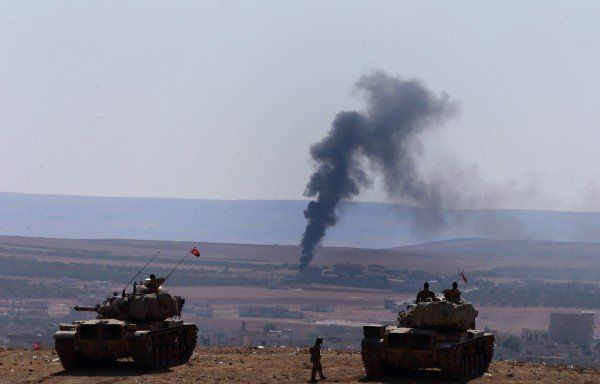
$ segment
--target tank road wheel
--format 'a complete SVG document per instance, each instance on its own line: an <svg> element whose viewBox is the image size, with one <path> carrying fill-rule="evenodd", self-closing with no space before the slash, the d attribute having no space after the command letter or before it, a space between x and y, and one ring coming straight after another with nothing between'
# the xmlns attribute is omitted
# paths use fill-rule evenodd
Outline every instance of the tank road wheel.
<svg viewBox="0 0 600 384"><path fill-rule="evenodd" d="M440 369L441 367L443 377L447 380L457 381L461 379L461 367L459 363L458 357L458 353L456 349L450 349L446 350L440 351Z"/></svg>
<svg viewBox="0 0 600 384"><path fill-rule="evenodd" d="M186 354L186 347L183 343L179 342L178 345L179 353L179 357L180 363L184 361Z"/></svg>
<svg viewBox="0 0 600 384"><path fill-rule="evenodd" d="M153 368L161 367L159 366L161 365L160 358L160 352L159 347L155 347L153 350Z"/></svg>
<svg viewBox="0 0 600 384"><path fill-rule="evenodd" d="M476 375L477 371L477 360L476 356L473 356L469 357L469 377L473 377Z"/></svg>
<svg viewBox="0 0 600 384"><path fill-rule="evenodd" d="M172 345L171 345L167 347L166 346L167 361L167 365L175 365L176 361L175 357L174 349Z"/></svg>
<svg viewBox="0 0 600 384"><path fill-rule="evenodd" d="M466 380L469 376L469 372L468 359L463 359L459 364L459 379L462 380Z"/></svg>
<svg viewBox="0 0 600 384"><path fill-rule="evenodd" d="M61 364L65 370L71 370L84 368L88 360L75 351L73 339L56 339L55 342L55 348L59 356Z"/></svg>
<svg viewBox="0 0 600 384"><path fill-rule="evenodd" d="M197 340L196 330L194 329L189 329L185 337L186 342L184 352L185 353L181 354L182 359L182 363L189 361L189 360L192 355L194 351L196 346Z"/></svg>
<svg viewBox="0 0 600 384"><path fill-rule="evenodd" d="M492 361L494 352L494 338L490 336L486 342L485 349L484 361L483 372L487 372Z"/></svg>
<svg viewBox="0 0 600 384"><path fill-rule="evenodd" d="M133 357L133 361L136 368L144 370L149 370L154 368L154 363L152 351L141 351L135 353Z"/></svg>
<svg viewBox="0 0 600 384"><path fill-rule="evenodd" d="M166 366L167 364L167 356L166 347L161 347L159 348L160 358L160 366Z"/></svg>
<svg viewBox="0 0 600 384"><path fill-rule="evenodd" d="M361 345L361 353L366 376L367 378L383 376L385 369L384 370L385 365L382 359L382 344L381 340L377 339L363 339Z"/></svg>
<svg viewBox="0 0 600 384"><path fill-rule="evenodd" d="M452 378L453 380L462 381L467 379L469 375L469 361L468 352L464 346L458 347L455 351L455 363L456 369Z"/></svg>
<svg viewBox="0 0 600 384"><path fill-rule="evenodd" d="M174 363L176 363L176 364L180 362L180 351L179 346L176 342L171 348L172 348L172 354Z"/></svg>
<svg viewBox="0 0 600 384"><path fill-rule="evenodd" d="M187 342L188 346L191 350L190 355L194 350L196 346L197 342L197 333L195 329L191 329L188 333L188 340Z"/></svg>
<svg viewBox="0 0 600 384"><path fill-rule="evenodd" d="M483 375L484 371L485 363L485 358L483 354L481 353L477 355L478 363L477 372L478 376L479 376Z"/></svg>
<svg viewBox="0 0 600 384"><path fill-rule="evenodd" d="M147 370L154 368L154 364L152 343L152 339L148 337L148 339L138 343L134 344L133 359L134 364L138 369Z"/></svg>

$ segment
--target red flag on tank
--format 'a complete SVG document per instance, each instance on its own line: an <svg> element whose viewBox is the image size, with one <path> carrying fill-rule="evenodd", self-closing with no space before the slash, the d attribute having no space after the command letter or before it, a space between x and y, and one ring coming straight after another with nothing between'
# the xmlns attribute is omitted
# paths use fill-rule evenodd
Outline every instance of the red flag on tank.
<svg viewBox="0 0 600 384"><path fill-rule="evenodd" d="M466 284L468 280L464 273L464 272L463 270L460 274L460 276L465 284Z"/></svg>
<svg viewBox="0 0 600 384"><path fill-rule="evenodd" d="M199 257L200 257L200 251L196 248L198 247L195 247L190 251L194 256Z"/></svg>

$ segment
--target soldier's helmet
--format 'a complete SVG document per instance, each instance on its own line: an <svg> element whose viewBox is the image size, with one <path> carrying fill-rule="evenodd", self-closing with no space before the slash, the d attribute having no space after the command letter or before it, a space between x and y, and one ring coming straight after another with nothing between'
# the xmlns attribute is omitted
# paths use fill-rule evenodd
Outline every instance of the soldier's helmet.
<svg viewBox="0 0 600 384"><path fill-rule="evenodd" d="M317 337L315 342L318 344L321 344L323 342L323 338L321 337Z"/></svg>

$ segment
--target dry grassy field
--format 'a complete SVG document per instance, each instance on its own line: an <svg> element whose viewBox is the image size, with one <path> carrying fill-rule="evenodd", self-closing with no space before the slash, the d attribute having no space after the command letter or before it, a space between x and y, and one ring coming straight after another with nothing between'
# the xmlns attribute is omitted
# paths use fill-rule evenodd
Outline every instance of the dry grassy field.
<svg viewBox="0 0 600 384"><path fill-rule="evenodd" d="M238 309L241 304L264 305L283 305L295 310L306 304L327 304L334 308L332 313L306 313L304 320L284 319L269 319L269 322L303 328L307 321L322 321L328 319L357 323L383 323L395 320L397 314L380 308L384 299L391 298L411 300L411 296L380 291L346 288L341 289L332 287L313 287L309 289L274 289L247 287L170 287L169 291L190 300L198 300L210 303L215 310L216 317L212 319L197 319L199 323L229 328L238 328L243 319L250 329L261 329L265 319L238 318ZM477 327L481 329L487 326L493 329L506 330L514 334L520 334L522 328L547 329L549 323L550 313L577 313L590 308L572 308L518 307L492 307L478 306L479 315L477 319ZM51 313L66 315L72 306L78 303L74 299L52 300L50 304ZM600 335L600 321L596 321L596 333ZM79 304L94 305L91 301Z"/></svg>
<svg viewBox="0 0 600 384"><path fill-rule="evenodd" d="M271 289L264 287L228 286L177 286L176 278L167 286L170 292L188 299L209 303L214 310L215 318L198 318L190 319L202 325L223 330L238 330L244 320L249 330L261 330L266 321L274 323L280 328L292 328L304 331L313 328L318 324L340 324L360 326L365 323L394 323L397 314L382 308L384 300L393 298L400 302L412 300L415 294L327 285L309 284L296 287L286 285L281 289ZM80 240L13 237L0 237L0 255L10 256L13 248L19 248L18 258L48 262L91 263L114 266L116 272L121 266L140 266L157 251L161 251L162 261L153 263L151 267L169 268L190 250L192 243L130 240ZM317 259L320 265L340 262L381 263L391 267L414 268L425 270L455 269L468 264L470 268L489 266L515 260L512 256L501 257L497 256L483 257L474 252L458 256L451 247L448 255L442 256L427 255L432 249L417 247L397 250L375 250L344 248L325 248L320 250ZM294 263L297 259L298 248L293 246L265 245L246 245L205 243L201 245L202 259L189 258L180 269L189 271L215 269L221 271L225 268L203 263L211 260L221 262L251 262L254 268L240 274L268 276L268 272L260 270L265 263ZM551 312L577 312L590 308L496 307L480 307L476 326L508 331L514 334L520 334L522 328L547 329ZM297 311L304 305L325 305L333 311L325 313L304 312L304 319L284 319L239 318L238 313L239 305L281 305ZM66 316L74 304L95 305L97 299L82 298L79 303L70 296L63 299L48 299L50 315ZM6 275L0 277L9 279L24 278L34 283L43 280L37 277L23 277ZM107 293L122 289L122 284L114 282L115 286L107 288ZM589 246L578 244L575 249L581 248L584 256L592 257L585 252ZM83 257L78 257L77 251L88 251ZM294 273L285 269L279 269L278 273ZM600 334L600 322L596 321L596 330ZM431 245L437 250L441 245ZM100 252L113 252L106 255ZM415 253L418 248L422 254ZM464 295L468 301L468 292ZM237 270L235 265L230 270Z"/></svg>
<svg viewBox="0 0 600 384"><path fill-rule="evenodd" d="M469 270L493 267L499 265L523 265L524 259L522 254L487 255L476 253L453 253L440 255L432 252L428 248L423 251L419 248L377 249L328 247L317 249L314 261L321 266L349 262L384 265L393 268L404 268L443 272L465 269ZM132 259L141 258L135 262L142 262L159 250L164 257L171 257L175 260L198 244L187 242L105 239L101 240L36 238L0 236L0 245L38 248L75 249L91 251L105 251L128 256ZM264 245L213 243L200 243L204 260L222 260L280 264L285 263L297 263L300 250L298 246L286 245ZM595 258L589 263L590 256L584 255L569 261L577 260L581 266L595 266ZM531 265L547 265L547 259L541 260L532 257L526 261ZM87 262L79 259L51 257L50 260L66 262L70 261ZM122 260L103 261L103 263L122 264ZM36 258L36 251L32 248L32 254L23 256Z"/></svg>
<svg viewBox="0 0 600 384"><path fill-rule="evenodd" d="M374 290L356 289L348 288L338 289L330 287L313 287L309 289L286 289L272 290L264 288L224 287L208 287L204 288L184 287L173 287L171 291L191 299L196 299L208 302L220 313L220 317L232 322L241 321L237 316L237 308L240 303L245 303L259 305L284 305L296 309L305 304L326 304L334 306L334 311L326 314L320 313L306 314L306 320L312 320L335 319L359 323L383 323L395 320L397 314L380 308L385 299L394 298L400 300L413 300L412 296ZM517 335L521 333L521 328L542 329L548 329L550 313L578 313L591 308L570 308L566 307L558 308L534 307L494 307L478 306L479 315L477 319L477 327L482 329L487 326L492 329L506 330ZM284 323L286 322L295 323L299 322L281 319L271 321ZM600 335L600 321L596 321L596 333ZM202 322L211 322L211 319L203 319Z"/></svg>

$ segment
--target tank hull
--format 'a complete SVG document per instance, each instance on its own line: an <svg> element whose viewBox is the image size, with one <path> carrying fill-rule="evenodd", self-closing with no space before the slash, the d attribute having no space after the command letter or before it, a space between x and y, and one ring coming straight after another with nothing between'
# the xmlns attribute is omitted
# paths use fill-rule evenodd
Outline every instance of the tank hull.
<svg viewBox="0 0 600 384"><path fill-rule="evenodd" d="M195 324L186 323L182 321L170 320L134 323L120 320L110 319L108 320L91 320L60 325L60 329L54 335L55 347L64 368L68 370L73 369L79 369L104 363L111 363L123 358L132 358L135 365L139 368L145 370L178 365L188 362L196 345L197 328Z"/></svg>
<svg viewBox="0 0 600 384"><path fill-rule="evenodd" d="M465 380L482 375L488 369L493 357L494 339L493 335L482 331L472 330L461 332L446 332L437 330L414 328L366 326L364 330L364 338L362 342L362 358L366 373L368 377L379 377L388 375L395 369L420 369L439 368L446 379L455 380Z"/></svg>

